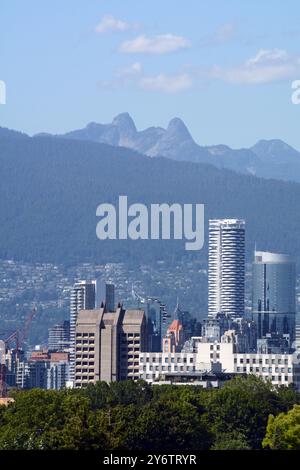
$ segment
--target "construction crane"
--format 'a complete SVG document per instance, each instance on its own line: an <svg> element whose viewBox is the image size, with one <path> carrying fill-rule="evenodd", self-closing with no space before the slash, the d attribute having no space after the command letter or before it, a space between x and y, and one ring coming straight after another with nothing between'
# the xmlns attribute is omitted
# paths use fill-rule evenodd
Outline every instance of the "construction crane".
<svg viewBox="0 0 300 470"><path fill-rule="evenodd" d="M0 357L0 398L7 398L6 368L5 357L7 347L11 342L15 342L17 354L20 351L23 344L28 335L31 323L37 312L37 308L33 308L30 312L26 318L24 326L21 330L16 330L3 340L4 346L4 358Z"/></svg>

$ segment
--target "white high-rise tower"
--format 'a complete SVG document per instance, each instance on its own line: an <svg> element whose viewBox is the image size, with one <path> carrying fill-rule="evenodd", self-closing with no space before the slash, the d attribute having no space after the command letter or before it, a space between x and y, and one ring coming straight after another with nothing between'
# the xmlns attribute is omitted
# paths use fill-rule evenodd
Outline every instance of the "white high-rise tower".
<svg viewBox="0 0 300 470"><path fill-rule="evenodd" d="M215 219L209 221L209 259L208 282L208 317L215 317L218 313L222 313L236 317L244 316L245 265L245 221L237 219Z"/></svg>
<svg viewBox="0 0 300 470"><path fill-rule="evenodd" d="M80 310L95 309L96 305L96 289L97 281L93 280L91 281L87 281L79 281L75 283L71 291L70 298L70 381L73 382L75 375L75 360L76 338L76 323L78 314Z"/></svg>

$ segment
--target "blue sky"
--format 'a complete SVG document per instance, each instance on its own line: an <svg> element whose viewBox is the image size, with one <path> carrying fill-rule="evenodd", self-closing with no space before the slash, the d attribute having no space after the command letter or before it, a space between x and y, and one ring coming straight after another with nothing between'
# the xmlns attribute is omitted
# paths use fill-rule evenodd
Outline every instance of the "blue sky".
<svg viewBox="0 0 300 470"><path fill-rule="evenodd" d="M170 119L177 116L183 119L197 142L204 145L224 143L234 147L252 146L259 139L281 138L300 150L300 107L291 103L291 85L293 80L300 79L300 38L299 5L297 0L242 1L238 0L191 0L187 1L95 0L1 0L0 52L0 80L5 81L7 89L7 103L0 106L0 125L33 133L44 131L59 133L85 126L89 121L110 122L116 114L128 110L140 130L153 124L166 127Z"/></svg>

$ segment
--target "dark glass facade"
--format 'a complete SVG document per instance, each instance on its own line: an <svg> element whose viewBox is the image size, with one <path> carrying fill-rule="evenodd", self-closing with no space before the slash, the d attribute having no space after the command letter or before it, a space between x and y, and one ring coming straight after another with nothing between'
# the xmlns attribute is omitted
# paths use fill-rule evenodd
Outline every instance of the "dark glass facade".
<svg viewBox="0 0 300 470"><path fill-rule="evenodd" d="M289 256L270 253L260 252L256 252L253 265L252 286L252 311L253 319L257 325L257 334L258 338L262 338L268 335L289 335L290 342L294 341L295 335L295 320L296 314L295 293L296 271L294 262Z"/></svg>

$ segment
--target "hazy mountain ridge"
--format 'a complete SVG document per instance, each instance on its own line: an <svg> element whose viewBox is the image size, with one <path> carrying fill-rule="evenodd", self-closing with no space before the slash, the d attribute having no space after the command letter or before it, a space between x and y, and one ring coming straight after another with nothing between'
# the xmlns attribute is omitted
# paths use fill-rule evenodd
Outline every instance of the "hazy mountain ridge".
<svg viewBox="0 0 300 470"><path fill-rule="evenodd" d="M128 195L129 203L140 202L148 205L155 202L200 203L205 203L206 231L208 218L221 217L240 217L246 219L248 260L251 256L255 243L262 249L294 253L300 262L300 221L298 208L300 199L300 184L264 179L249 175L243 175L224 169L220 170L211 165L200 163L181 162L165 158L150 158L131 150L87 141L40 137L10 138L0 136L0 174L1 178L0 195L0 258L33 261L49 261L67 263L86 261L109 261L146 262L156 259L176 260L186 254L183 241L140 240L136 241L117 240L99 241L96 237L96 208L100 203L111 202L117 205L119 195ZM199 252L189 252L192 259L199 256L204 260L206 256L207 234L204 249Z"/></svg>
<svg viewBox="0 0 300 470"><path fill-rule="evenodd" d="M277 139L260 141L250 148L233 149L224 144L208 146L201 146L196 143L182 120L178 118L173 118L166 129L159 127L151 127L144 130L138 131L132 118L128 113L122 113L115 117L110 124L89 123L85 128L72 131L60 136L61 137L79 140L88 140L99 143L105 143L110 145L126 147L152 157L162 156L176 160L204 163L209 163L219 168L227 168L242 173L251 174L268 178L273 178L300 182L300 153L284 142Z"/></svg>

